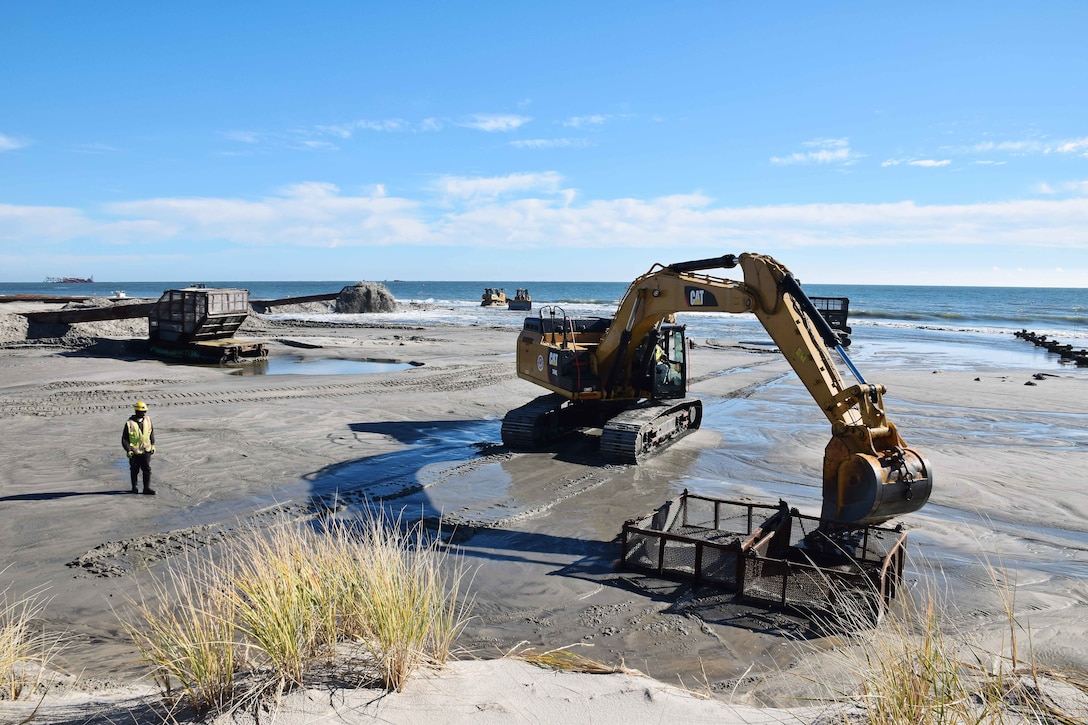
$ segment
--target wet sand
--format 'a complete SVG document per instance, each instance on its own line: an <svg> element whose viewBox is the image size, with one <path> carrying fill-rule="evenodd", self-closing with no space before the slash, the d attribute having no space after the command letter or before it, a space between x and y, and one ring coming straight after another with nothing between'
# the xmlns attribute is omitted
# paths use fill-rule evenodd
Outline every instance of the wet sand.
<svg viewBox="0 0 1088 725"><path fill-rule="evenodd" d="M826 665L833 642L812 636L798 619L735 603L731 598L614 569L621 525L686 489L715 496L787 502L808 514L818 514L822 454L830 427L780 356L761 346L702 340L692 356L692 391L707 405L703 428L643 467L602 465L589 435L560 450L516 454L500 446L500 420L507 410L541 393L513 374L514 333L507 329L331 327L251 321L246 334L268 340L273 357L421 362L408 370L369 375L232 375L226 369L171 364L142 357L95 357L61 346L7 345L0 351L0 517L0 549L6 553L0 583L17 595L42 589L48 599L46 626L73 639L61 662L89 690L131 686L145 674L115 615L141 580L188 550L208 547L242 527L279 516L310 517L335 494L343 517L374 501L405 516L440 517L455 539L472 574L473 620L461 640L462 658L495 658L522 642L544 650L582 642L592 659L637 669L663 682L693 688L736 702L795 707L821 687L797 673ZM1050 667L1088 671L1088 582L1088 499L1082 482L1088 461L1088 371L1052 365L1036 380L1031 371L867 366L868 379L888 385L887 412L909 444L927 455L936 473L931 503L909 517L912 582L942 570L955 623L998 652L1008 628L985 562L1009 572L1018 622L1031 629L1036 658ZM130 494L119 433L135 399L146 400L157 431L154 498Z"/></svg>

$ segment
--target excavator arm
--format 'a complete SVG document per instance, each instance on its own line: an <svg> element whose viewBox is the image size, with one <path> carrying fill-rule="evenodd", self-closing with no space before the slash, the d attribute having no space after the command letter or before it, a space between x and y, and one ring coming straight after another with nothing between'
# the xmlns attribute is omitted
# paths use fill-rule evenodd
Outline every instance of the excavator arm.
<svg viewBox="0 0 1088 725"><path fill-rule="evenodd" d="M932 472L925 458L905 445L894 424L887 420L882 397L886 389L883 385L867 383L847 356L838 337L808 299L788 270L774 259L764 255L745 253L652 268L629 287L608 330L602 338L592 361L608 398L632 394L631 369L636 345L663 320L678 312L754 313L832 425L832 437L825 449L823 469L823 504L821 519L826 529L839 529L879 523L923 507L932 489ZM705 270L741 266L744 282L709 276ZM858 382L847 387L831 355L834 349Z"/></svg>

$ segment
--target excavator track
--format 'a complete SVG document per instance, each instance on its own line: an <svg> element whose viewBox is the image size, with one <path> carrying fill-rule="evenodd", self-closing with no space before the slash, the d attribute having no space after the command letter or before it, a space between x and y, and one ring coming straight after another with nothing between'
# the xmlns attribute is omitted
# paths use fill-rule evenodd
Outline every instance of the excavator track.
<svg viewBox="0 0 1088 725"><path fill-rule="evenodd" d="M508 412L504 418L501 429L501 435L504 445L514 449L531 450L539 447L561 436L563 432L559 424L560 410L567 401L563 396L554 393L538 397L528 403Z"/></svg>
<svg viewBox="0 0 1088 725"><path fill-rule="evenodd" d="M700 426L702 417L702 403L699 399L689 398L676 401L647 403L623 412L609 420L603 428L600 446L602 456L606 461L621 463L637 463L649 455L661 451Z"/></svg>

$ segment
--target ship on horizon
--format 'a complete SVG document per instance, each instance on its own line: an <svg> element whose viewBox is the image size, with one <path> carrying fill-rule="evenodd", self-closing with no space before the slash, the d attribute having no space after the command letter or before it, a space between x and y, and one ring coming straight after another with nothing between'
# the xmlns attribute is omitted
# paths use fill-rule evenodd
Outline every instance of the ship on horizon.
<svg viewBox="0 0 1088 725"><path fill-rule="evenodd" d="M54 284L64 284L68 283L85 284L94 283L93 277L46 277L45 283Z"/></svg>

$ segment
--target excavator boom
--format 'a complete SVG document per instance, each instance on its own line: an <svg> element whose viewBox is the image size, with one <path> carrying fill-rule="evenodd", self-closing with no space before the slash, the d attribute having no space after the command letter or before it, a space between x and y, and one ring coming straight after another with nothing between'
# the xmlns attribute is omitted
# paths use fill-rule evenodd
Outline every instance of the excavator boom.
<svg viewBox="0 0 1088 725"><path fill-rule="evenodd" d="M528 318L518 341L518 375L553 392L507 415L502 438L510 445L557 437L572 427L602 426L602 452L618 459L637 461L641 456L665 447L700 424L702 409L699 400L686 398L686 365L682 327L670 324L677 312L751 313L757 317L832 426L832 437L824 451L822 523L829 530L875 524L918 509L929 499L933 479L927 459L905 445L895 426L886 419L883 402L884 385L867 383L845 352L839 338L809 300L788 269L769 256L746 253L653 267L630 285L612 320L570 320L557 308L542 308L539 319ZM743 282L712 276L706 270L738 267L743 270ZM831 352L836 352L857 382L848 386L840 374Z"/></svg>

